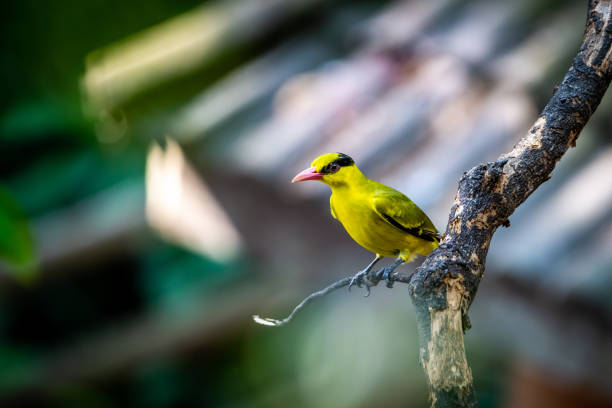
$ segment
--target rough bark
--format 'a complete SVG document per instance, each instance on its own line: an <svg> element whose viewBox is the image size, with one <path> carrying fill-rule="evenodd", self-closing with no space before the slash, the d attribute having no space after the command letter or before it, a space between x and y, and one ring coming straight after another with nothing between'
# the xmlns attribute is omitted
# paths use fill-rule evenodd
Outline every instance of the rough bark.
<svg viewBox="0 0 612 408"><path fill-rule="evenodd" d="M465 173L459 182L458 190L442 243L426 260L413 276L409 286L411 297L416 308L421 345L420 349L421 361L430 384L432 407L476 406L472 376L465 354L463 333L469 326L467 311L476 293L484 272L487 253L492 236L499 226L509 225L508 218L521 203L540 185L548 179L556 164L570 147L575 146L577 137L600 102L610 82L612 62L612 0L590 0L583 43L569 70L527 135L521 139L512 151L499 157L496 161L478 165Z"/></svg>

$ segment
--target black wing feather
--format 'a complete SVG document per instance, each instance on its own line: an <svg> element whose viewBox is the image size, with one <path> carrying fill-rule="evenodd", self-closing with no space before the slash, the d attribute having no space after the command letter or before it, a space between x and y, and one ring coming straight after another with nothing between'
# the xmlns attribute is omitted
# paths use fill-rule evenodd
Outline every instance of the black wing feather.
<svg viewBox="0 0 612 408"><path fill-rule="evenodd" d="M440 236L438 233L423 229L419 228L409 228L405 227L398 222L390 216L386 214L382 214L385 219L391 224L397 228L414 236L421 239L431 242L440 242Z"/></svg>

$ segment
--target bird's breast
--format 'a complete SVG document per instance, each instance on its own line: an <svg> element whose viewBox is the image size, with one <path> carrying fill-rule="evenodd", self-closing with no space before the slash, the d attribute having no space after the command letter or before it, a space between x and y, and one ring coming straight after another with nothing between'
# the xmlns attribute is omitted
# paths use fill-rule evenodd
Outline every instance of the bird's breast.
<svg viewBox="0 0 612 408"><path fill-rule="evenodd" d="M385 256L396 256L400 250L406 249L407 244L406 239L406 235L396 228L392 226L380 217L371 206L370 201L367 197L353 196L332 195L331 204L338 219L342 224L350 236L359 244L372 252Z"/></svg>

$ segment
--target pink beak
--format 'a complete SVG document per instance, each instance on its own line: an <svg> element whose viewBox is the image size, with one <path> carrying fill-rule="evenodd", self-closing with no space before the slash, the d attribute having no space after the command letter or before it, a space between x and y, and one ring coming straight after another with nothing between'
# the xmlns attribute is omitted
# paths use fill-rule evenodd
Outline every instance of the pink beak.
<svg viewBox="0 0 612 408"><path fill-rule="evenodd" d="M323 174L316 171L315 167L311 167L309 168L304 170L299 173L292 179L292 183L293 183L310 180L321 180L323 176Z"/></svg>

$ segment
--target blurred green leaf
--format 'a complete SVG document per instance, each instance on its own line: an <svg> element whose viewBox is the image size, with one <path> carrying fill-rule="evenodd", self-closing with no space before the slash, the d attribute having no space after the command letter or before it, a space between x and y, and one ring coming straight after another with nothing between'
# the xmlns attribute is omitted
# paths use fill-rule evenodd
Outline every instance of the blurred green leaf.
<svg viewBox="0 0 612 408"><path fill-rule="evenodd" d="M84 149L50 153L36 161L30 166L21 170L18 174L6 180L7 186L21 205L24 211L32 218L58 208L62 208L114 185L127 178L136 177L144 177L144 153L136 148L112 154L104 154L98 150L89 148Z"/></svg>
<svg viewBox="0 0 612 408"><path fill-rule="evenodd" d="M176 361L168 360L158 360L148 362L139 367L135 372L134 380L137 399L137 406L153 408L175 406L180 403L182 397L189 382L185 368L178 365Z"/></svg>
<svg viewBox="0 0 612 408"><path fill-rule="evenodd" d="M58 134L68 133L74 137L83 138L87 133L88 125L78 107L70 105L65 100L56 100L41 99L39 100L30 100L14 106L0 117L0 140L8 142L16 142L23 143L29 141L39 141L43 139L56 138Z"/></svg>
<svg viewBox="0 0 612 408"><path fill-rule="evenodd" d="M7 191L0 187L0 259L6 260L12 267L11 269L17 273L17 277L21 279L28 279L32 277L35 270L35 251L33 239L27 220L23 212Z"/></svg>
<svg viewBox="0 0 612 408"><path fill-rule="evenodd" d="M15 387L28 385L35 380L39 373L38 356L35 351L24 347L13 344L4 344L0 343L0 361L2 361L0 368L0 393Z"/></svg>
<svg viewBox="0 0 612 408"><path fill-rule="evenodd" d="M143 262L143 268L142 283L144 292L152 306L164 310L188 310L193 307L193 302L197 302L207 291L215 291L224 285L231 284L248 273L249 269L240 258L227 264L218 263L182 248L171 246L160 242Z"/></svg>

